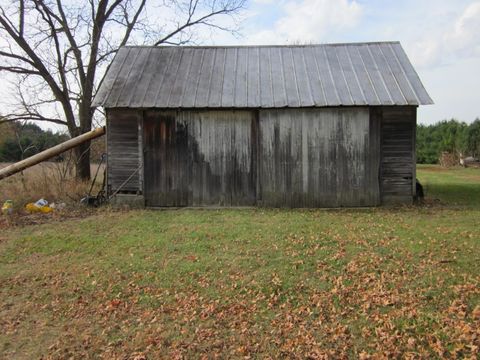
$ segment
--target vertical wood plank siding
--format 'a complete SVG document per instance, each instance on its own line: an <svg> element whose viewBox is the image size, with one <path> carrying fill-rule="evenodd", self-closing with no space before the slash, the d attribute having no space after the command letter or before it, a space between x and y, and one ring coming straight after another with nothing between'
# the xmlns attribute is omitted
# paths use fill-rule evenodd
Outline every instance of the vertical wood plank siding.
<svg viewBox="0 0 480 360"><path fill-rule="evenodd" d="M370 140L371 126L368 107L351 109L316 109L260 110L259 161L260 188L258 197L259 203L265 206L284 207L328 207L351 206L373 206L379 204L378 164L379 158L379 147L375 145L375 139Z"/></svg>
<svg viewBox="0 0 480 360"><path fill-rule="evenodd" d="M254 113L250 111L188 111L176 112L146 111L144 121L145 145L145 191L147 206L246 206L255 204L256 171L255 154L255 134Z"/></svg>
<svg viewBox="0 0 480 360"><path fill-rule="evenodd" d="M415 167L416 163L415 150L416 108L411 106L409 107L381 107L381 151L382 155L381 162L381 183L382 203L386 204L393 203L412 203L415 195Z"/></svg>
<svg viewBox="0 0 480 360"><path fill-rule="evenodd" d="M144 161L144 167L122 188L122 192L145 192L146 206L235 206L312 207L371 206L395 202L411 203L415 194L415 141L416 107L382 107L362 107L307 109L213 110L185 110L179 111L110 109L107 113L108 177L109 192L115 191Z"/></svg>
<svg viewBox="0 0 480 360"><path fill-rule="evenodd" d="M120 192L127 193L142 193L142 188L143 168L135 173L128 182L124 183L137 169L140 165L142 161L141 146L139 134L141 121L141 112L134 110L125 110L109 109L107 112L107 154L108 158L107 169L107 181L109 192L112 193L116 191L121 187Z"/></svg>

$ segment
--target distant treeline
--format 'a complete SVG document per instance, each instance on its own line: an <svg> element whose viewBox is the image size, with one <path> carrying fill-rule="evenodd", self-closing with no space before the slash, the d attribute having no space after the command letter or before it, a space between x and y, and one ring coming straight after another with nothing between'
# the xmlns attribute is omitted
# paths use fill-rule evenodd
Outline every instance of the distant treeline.
<svg viewBox="0 0 480 360"><path fill-rule="evenodd" d="M449 152L459 156L461 155L465 157L470 156L478 158L480 154L480 119L476 119L473 123L469 124L452 119L448 121L444 121L431 125L423 125L419 124L417 127L417 163L432 164L438 163L441 152Z"/></svg>
<svg viewBox="0 0 480 360"><path fill-rule="evenodd" d="M56 133L49 130L44 130L32 123L16 122L0 123L0 162L14 162L19 161L42 151L70 139L67 135Z"/></svg>

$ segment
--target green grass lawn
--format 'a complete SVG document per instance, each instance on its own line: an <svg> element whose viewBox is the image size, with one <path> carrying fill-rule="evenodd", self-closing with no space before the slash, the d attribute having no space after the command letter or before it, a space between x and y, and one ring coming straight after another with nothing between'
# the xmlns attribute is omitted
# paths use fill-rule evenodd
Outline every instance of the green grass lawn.
<svg viewBox="0 0 480 360"><path fill-rule="evenodd" d="M89 218L9 229L0 236L0 358L106 358L110 359L207 358L365 358L478 358L480 342L480 170L447 170L423 166L417 171L429 197L426 206L353 210L276 210L270 209L146 211L115 212L104 210Z"/></svg>
<svg viewBox="0 0 480 360"><path fill-rule="evenodd" d="M480 208L480 169L472 168L463 168L459 167L446 170L436 165L417 165L417 176L424 187L427 196L433 197L450 206L463 206Z"/></svg>

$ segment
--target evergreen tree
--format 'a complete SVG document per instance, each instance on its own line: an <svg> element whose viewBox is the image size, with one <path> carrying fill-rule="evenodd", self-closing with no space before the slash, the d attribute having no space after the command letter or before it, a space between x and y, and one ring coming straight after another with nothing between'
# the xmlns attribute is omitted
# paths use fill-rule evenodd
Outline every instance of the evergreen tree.
<svg viewBox="0 0 480 360"><path fill-rule="evenodd" d="M443 152L449 152L457 155L478 157L480 154L480 119L475 120L472 124L467 124L454 119L442 121L438 123L430 125L425 125L419 124L417 127L417 163L433 164L438 163L439 156Z"/></svg>

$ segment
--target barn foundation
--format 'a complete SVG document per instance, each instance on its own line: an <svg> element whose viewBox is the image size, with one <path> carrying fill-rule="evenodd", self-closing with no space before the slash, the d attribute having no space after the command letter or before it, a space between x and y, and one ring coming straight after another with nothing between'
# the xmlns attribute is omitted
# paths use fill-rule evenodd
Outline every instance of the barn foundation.
<svg viewBox="0 0 480 360"><path fill-rule="evenodd" d="M143 195L133 194L115 194L109 202L113 207L120 207L118 208L127 207L133 209L141 209L145 208L145 199Z"/></svg>

